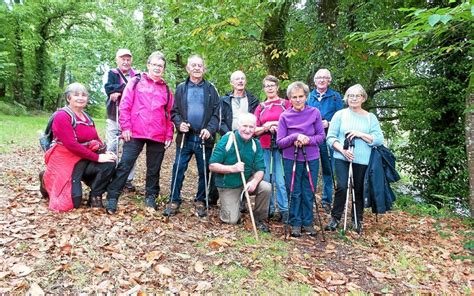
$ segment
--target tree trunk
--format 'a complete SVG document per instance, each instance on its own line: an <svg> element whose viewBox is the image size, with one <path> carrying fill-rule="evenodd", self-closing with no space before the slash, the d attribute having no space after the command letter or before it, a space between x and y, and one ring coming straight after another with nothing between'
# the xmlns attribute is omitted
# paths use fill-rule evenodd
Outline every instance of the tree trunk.
<svg viewBox="0 0 474 296"><path fill-rule="evenodd" d="M11 80L12 82L13 100L21 104L25 105L24 98L24 60L22 46L22 32L18 18L18 16L13 16L15 19L15 38L13 48L14 46L14 57L16 68L15 78Z"/></svg>
<svg viewBox="0 0 474 296"><path fill-rule="evenodd" d="M467 100L467 110L469 110L466 115L466 126L465 130L466 142L466 149L468 161L468 165L470 197L470 213L471 217L474 217L474 112L472 109L474 105L474 92L469 92ZM471 78L471 86L473 81L472 82L473 78Z"/></svg>
<svg viewBox="0 0 474 296"><path fill-rule="evenodd" d="M152 53L152 52L156 50L157 46L153 37L154 35L152 34L153 30L153 9L154 5L148 0L144 1L143 12L143 35L146 52L147 55Z"/></svg>
<svg viewBox="0 0 474 296"><path fill-rule="evenodd" d="M289 9L291 5L291 1L286 0L279 3L273 3L274 6L274 10L265 22L261 37L263 45L263 52L267 68L267 73L273 75L285 81L289 79L289 63L285 51L287 50L285 40L286 26L289 13Z"/></svg>
<svg viewBox="0 0 474 296"><path fill-rule="evenodd" d="M63 90L65 85L66 68L66 64L64 61L61 66L59 81L58 85L60 90ZM57 99L55 103L55 110L61 107L62 99L63 101L63 94L61 93L59 93Z"/></svg>

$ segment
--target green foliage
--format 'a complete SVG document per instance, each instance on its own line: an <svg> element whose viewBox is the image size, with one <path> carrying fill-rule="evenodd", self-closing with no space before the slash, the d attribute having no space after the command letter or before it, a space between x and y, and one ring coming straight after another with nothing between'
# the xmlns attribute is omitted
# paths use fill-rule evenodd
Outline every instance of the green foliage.
<svg viewBox="0 0 474 296"><path fill-rule="evenodd" d="M9 103L0 101L0 114L7 115L12 115L16 116L27 115L28 112L27 111L25 107L17 103Z"/></svg>

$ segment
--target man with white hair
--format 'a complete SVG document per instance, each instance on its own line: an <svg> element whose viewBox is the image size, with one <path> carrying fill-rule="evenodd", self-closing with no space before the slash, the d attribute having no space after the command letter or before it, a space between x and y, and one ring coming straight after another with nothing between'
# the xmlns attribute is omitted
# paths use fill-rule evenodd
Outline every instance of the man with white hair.
<svg viewBox="0 0 474 296"><path fill-rule="evenodd" d="M110 69L108 73L108 79L104 86L105 91L107 95L106 106L107 116L106 125L106 129L107 151L111 151L119 155L117 150L118 144L117 140L120 133L117 116L118 114L118 107L120 103L123 91L129 79L135 76L138 73L132 67L133 57L131 51L123 48L116 51L116 60L117 68ZM135 191L135 187L132 183L135 172L135 166L128 176L125 188L130 191Z"/></svg>
<svg viewBox="0 0 474 296"><path fill-rule="evenodd" d="M243 195L243 190L248 190L248 192L255 195L255 208L253 212L257 228L264 232L269 232L268 226L264 223L267 218L271 191L271 185L267 182L263 180L265 169L265 165L263 157L263 151L259 141L253 138L256 126L256 117L250 113L241 113L237 119L237 130L229 132L223 136L215 148L210 160L210 170L216 174L215 180L219 193L221 207L220 212L220 218L224 223L237 224L240 219L240 200ZM243 173L245 178L247 187L245 189L241 175ZM241 162L238 161L237 154L240 153ZM237 143L238 149L238 153L235 149L235 143Z"/></svg>
<svg viewBox="0 0 474 296"><path fill-rule="evenodd" d="M246 75L240 70L232 73L230 79L230 83L232 86L233 90L221 98L221 123L220 130L221 136L229 131L237 129L237 119L240 114L245 113L251 113L253 114L259 103L259 99L245 89L246 85Z"/></svg>
<svg viewBox="0 0 474 296"><path fill-rule="evenodd" d="M326 135L332 118L337 111L343 108L343 103L341 95L336 91L328 87L331 83L332 79L331 72L327 69L319 69L314 76L315 89L311 90L307 104L308 106L315 107L320 111L323 125ZM330 213L331 209L333 190L333 150L327 146L325 139L319 146L321 165L323 177L322 204L324 210L328 213Z"/></svg>

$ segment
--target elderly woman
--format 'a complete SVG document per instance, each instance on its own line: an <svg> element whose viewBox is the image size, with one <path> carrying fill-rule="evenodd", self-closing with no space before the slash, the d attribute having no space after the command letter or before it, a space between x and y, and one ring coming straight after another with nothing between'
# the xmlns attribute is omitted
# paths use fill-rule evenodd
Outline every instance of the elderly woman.
<svg viewBox="0 0 474 296"><path fill-rule="evenodd" d="M165 149L169 147L173 138L173 124L171 120L170 113L173 103L173 96L163 77L166 65L166 60L162 52L156 51L149 56L147 62L147 72L132 78L124 89L120 106L120 115L119 122L122 129L122 136L125 142L123 148L123 154L114 176L107 189L107 213L114 214L117 210L118 199L127 181L127 178L142 150L146 144L146 185L145 206L157 210L156 198L159 193L159 185L161 165L165 153Z"/></svg>
<svg viewBox="0 0 474 296"><path fill-rule="evenodd" d="M382 144L384 139L379 123L375 115L363 109L362 105L367 99L367 93L359 83L347 89L343 100L348 104L348 108L336 112L329 127L327 138L327 144L334 148L335 168L337 179L337 189L335 195L334 206L331 213L331 218L330 222L324 229L334 231L338 226L345 207L346 197L348 186L349 168L352 164L353 179L357 220L356 232L361 233L362 229L363 213L363 183L364 177L370 157L372 146L377 146ZM346 139L354 145L353 147L343 144ZM352 218L354 222L354 213L352 213Z"/></svg>
<svg viewBox="0 0 474 296"><path fill-rule="evenodd" d="M309 87L302 82L294 82L288 86L287 95L290 100L292 107L280 115L277 134L277 143L279 147L283 149L283 160L287 191L290 196L289 215L289 222L291 226L291 236L296 237L300 237L302 229L311 236L315 236L316 232L313 225L313 211L314 195L311 188L308 174L305 167L305 158L302 152L304 148L306 153L306 158L309 164L314 189L316 188L319 166L319 144L323 142L325 135L320 113L318 109L305 105L309 92ZM294 152L298 148L296 160L296 169L293 173ZM293 190L290 192L292 179L294 180Z"/></svg>
<svg viewBox="0 0 474 296"><path fill-rule="evenodd" d="M279 84L279 80L275 76L269 75L263 79L263 89L266 95L266 100L257 107L254 114L257 119L257 127L255 131L255 135L260 136L260 142L263 148L265 165L266 167L264 180L272 184L272 195L270 200L269 213L269 217L273 217L275 212L276 202L280 211L282 222L288 221L288 200L285 185L281 154L276 144L277 129L280 116L284 111L290 108L290 101L282 99L278 96ZM276 188L276 197L275 191Z"/></svg>
<svg viewBox="0 0 474 296"><path fill-rule="evenodd" d="M104 153L105 147L98 135L92 119L84 111L88 101L88 91L81 83L72 83L65 89L65 95L68 105L55 113L52 125L54 138L52 147L45 154L46 170L44 174L40 174L42 195L49 196L49 209L56 211L67 211L80 206L82 201L82 192L81 179L90 187L88 206L93 207L102 207L102 196L113 173L115 166L116 155L112 153Z"/></svg>

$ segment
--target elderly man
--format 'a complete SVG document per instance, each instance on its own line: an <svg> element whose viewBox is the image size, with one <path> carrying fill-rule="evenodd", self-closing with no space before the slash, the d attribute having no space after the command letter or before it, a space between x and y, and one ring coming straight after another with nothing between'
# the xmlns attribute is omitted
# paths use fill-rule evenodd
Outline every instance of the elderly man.
<svg viewBox="0 0 474 296"><path fill-rule="evenodd" d="M246 75L241 71L236 71L231 74L230 80L233 90L221 98L222 118L220 129L221 136L229 131L237 129L237 119L240 113L251 113L253 114L259 103L259 99L245 89L246 85Z"/></svg>
<svg viewBox="0 0 474 296"><path fill-rule="evenodd" d="M331 74L328 69L319 69L314 76L315 89L310 94L307 104L312 107L316 107L320 111L323 125L326 135L333 116L339 110L343 108L343 102L340 94L329 87L332 80ZM320 156L323 178L322 205L326 213L330 213L331 209L333 190L333 177L332 170L333 166L332 162L333 154L333 150L328 147L325 139L319 146Z"/></svg>
<svg viewBox="0 0 474 296"><path fill-rule="evenodd" d="M116 54L116 60L117 68L111 69L108 73L108 79L104 86L107 96L106 107L107 115L106 128L107 150L115 152L118 156L118 144L117 140L120 133L120 129L118 123L118 109L121 99L123 91L129 79L135 76L137 73L132 67L132 62L133 60L131 52L127 49L119 49ZM127 182L125 188L130 191L135 191L135 187L132 183L136 169L132 169L127 179Z"/></svg>
<svg viewBox="0 0 474 296"><path fill-rule="evenodd" d="M210 83L204 79L205 67L203 58L197 55L194 55L188 58L186 69L189 75L186 80L177 86L175 96L175 100L171 114L171 118L178 130L176 141L176 155L173 167L170 202L164 212L164 216L171 216L176 214L182 202L180 194L188 164L193 154L195 157L199 175L198 186L198 190L194 200L195 204L196 213L198 217L203 217L207 216L206 201L206 182L208 174L208 163L212 150L214 144L215 136L219 126L219 96L215 87ZM203 148L205 155L205 160L203 156Z"/></svg>
<svg viewBox="0 0 474 296"><path fill-rule="evenodd" d="M237 131L232 131L223 136L220 141L216 146L210 160L210 170L216 174L216 185L218 189L221 202L220 218L224 223L237 224L240 219L240 213L239 209L242 192L245 188L242 182L241 173L243 172L247 185L248 192L256 195L254 214L257 228L262 231L269 232L268 226L263 222L267 219L271 189L271 185L267 182L263 180L265 169L262 149L259 141L252 138L254 134L256 126L256 117L250 113L241 113L237 120ZM236 153L235 142L238 144L238 150L240 154L241 162L238 162Z"/></svg>

